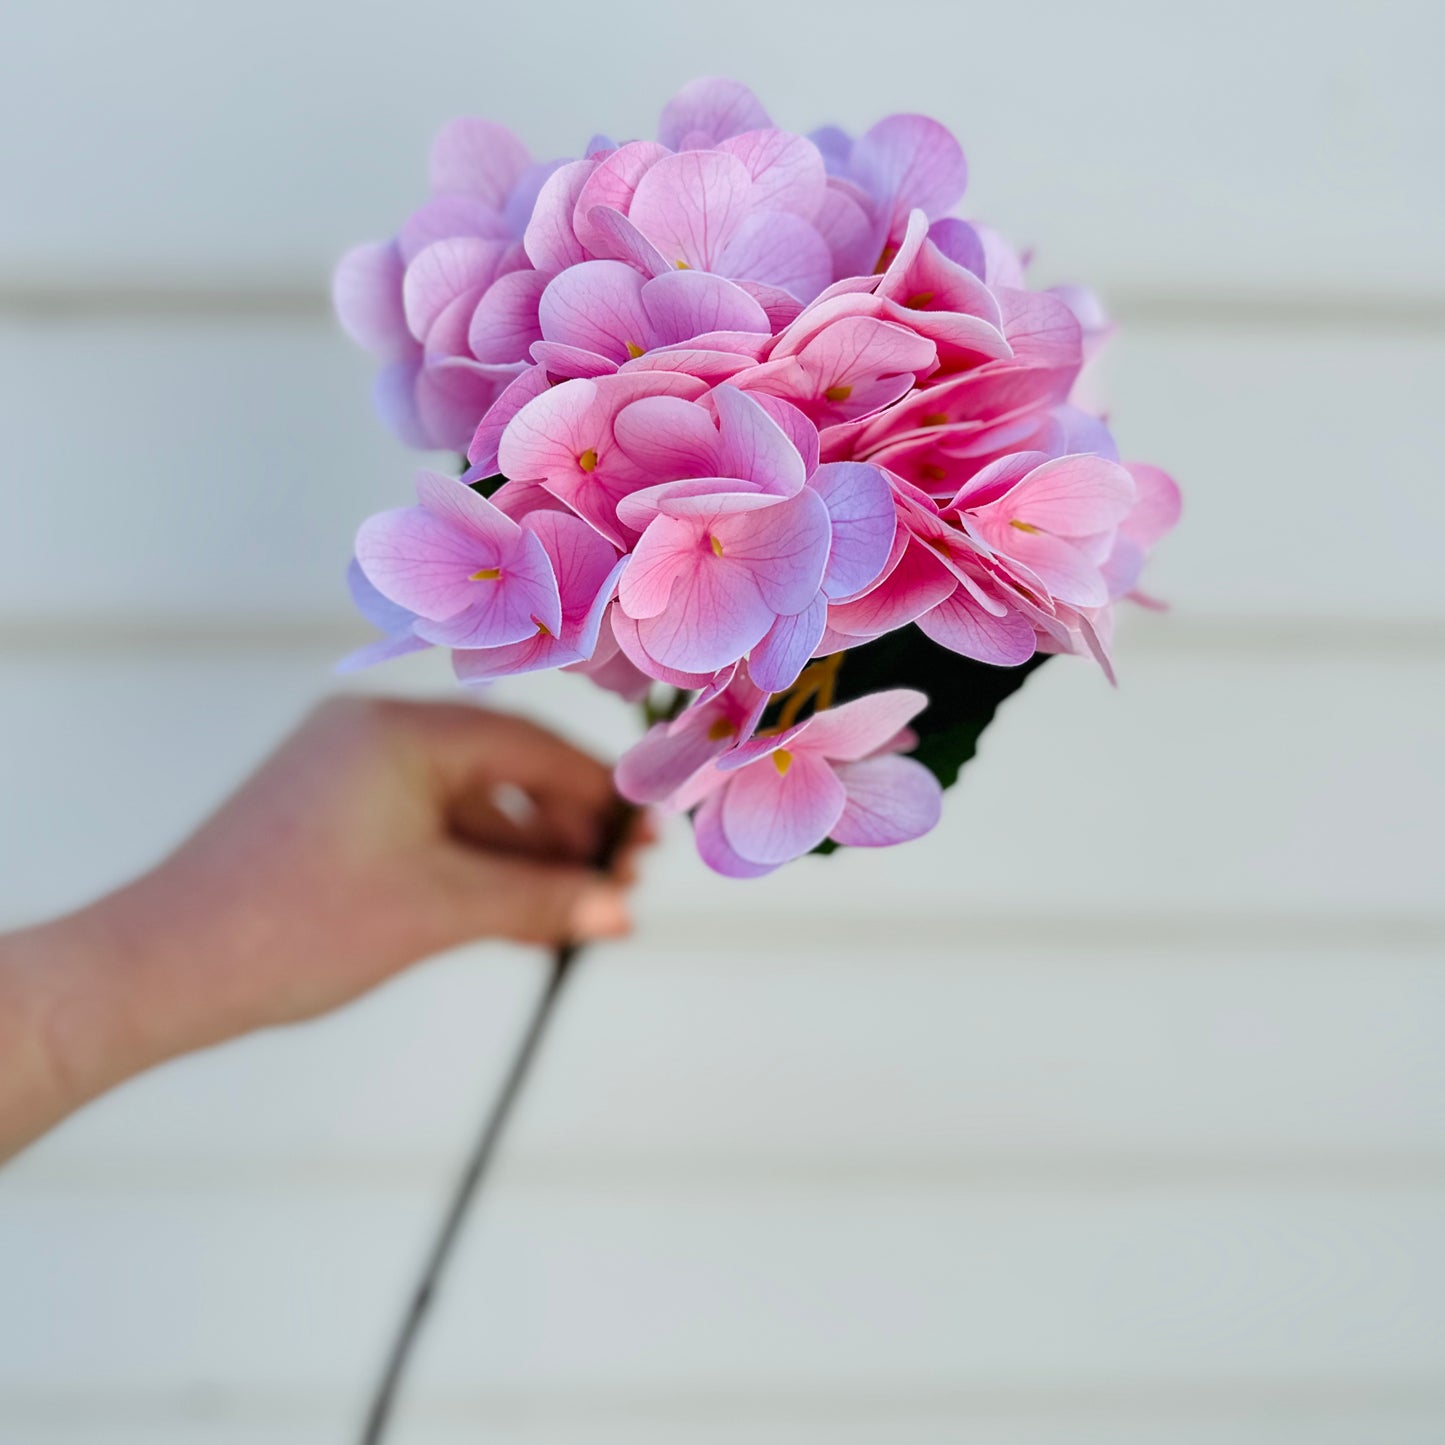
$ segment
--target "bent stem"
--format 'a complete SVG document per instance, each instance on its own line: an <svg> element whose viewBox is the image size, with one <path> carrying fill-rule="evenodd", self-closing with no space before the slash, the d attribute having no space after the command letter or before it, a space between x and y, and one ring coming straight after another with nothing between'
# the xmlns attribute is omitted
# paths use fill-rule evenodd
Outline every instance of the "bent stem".
<svg viewBox="0 0 1445 1445"><path fill-rule="evenodd" d="M378 1445L382 1441L413 1349L436 1295L462 1227L479 1192L533 1064L564 987L582 950L579 944L571 943L559 947L552 956L550 971L500 1089L461 1172L375 1390L360 1439L363 1445ZM622 804L616 808L596 861L599 867L608 867L619 849L635 810Z"/></svg>

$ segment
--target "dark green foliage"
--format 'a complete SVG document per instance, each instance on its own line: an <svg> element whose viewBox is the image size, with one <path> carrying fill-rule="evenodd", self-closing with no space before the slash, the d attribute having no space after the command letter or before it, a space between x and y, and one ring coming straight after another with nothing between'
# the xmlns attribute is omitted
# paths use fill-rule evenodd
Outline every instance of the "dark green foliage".
<svg viewBox="0 0 1445 1445"><path fill-rule="evenodd" d="M506 482L507 478L499 473L492 476L475 480L467 484L473 489L484 497L489 498Z"/></svg>
<svg viewBox="0 0 1445 1445"><path fill-rule="evenodd" d="M974 756L979 738L992 719L1000 703L1023 685L1026 678L1050 656L1040 653L1017 667L1000 667L970 660L939 646L913 625L845 653L837 682L835 702L890 688L911 687L928 695L930 705L910 724L921 740L913 756L930 768L945 788L953 786L963 765Z"/></svg>

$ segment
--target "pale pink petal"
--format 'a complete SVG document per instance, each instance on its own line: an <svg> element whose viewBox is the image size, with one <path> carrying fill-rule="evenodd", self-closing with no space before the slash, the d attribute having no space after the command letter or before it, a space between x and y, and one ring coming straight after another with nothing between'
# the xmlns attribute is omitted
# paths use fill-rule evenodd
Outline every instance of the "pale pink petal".
<svg viewBox="0 0 1445 1445"><path fill-rule="evenodd" d="M631 265L646 277L657 277L670 273L675 268L625 215L614 207L598 205L592 208L588 215L591 249L597 257L621 261Z"/></svg>
<svg viewBox="0 0 1445 1445"><path fill-rule="evenodd" d="M846 462L821 465L810 479L809 486L822 499L828 511L831 525L830 551L822 587L828 597L840 599L858 593L879 578L890 557L896 529L896 509L886 476L876 467L861 463Z"/></svg>
<svg viewBox="0 0 1445 1445"><path fill-rule="evenodd" d="M817 214L826 192L826 173L823 158L813 143L803 137L774 129L759 129L723 140L717 149L736 156L744 163L753 181L753 206L764 209L789 211L811 222Z"/></svg>
<svg viewBox="0 0 1445 1445"><path fill-rule="evenodd" d="M849 188L830 181L817 214L811 220L828 246L833 257L833 275L838 278L854 277L872 272L879 246L875 238L875 229L862 205Z"/></svg>
<svg viewBox="0 0 1445 1445"><path fill-rule="evenodd" d="M736 157L713 151L690 151L657 160L639 181L626 214L669 263L704 270L718 270L717 260L749 215L751 180L745 166Z"/></svg>
<svg viewBox="0 0 1445 1445"><path fill-rule="evenodd" d="M456 191L478 196L500 211L505 205L512 190L531 163L531 156L522 141L505 126L477 117L459 117L444 125L433 144L429 168L432 189L437 192Z"/></svg>
<svg viewBox="0 0 1445 1445"><path fill-rule="evenodd" d="M596 208L611 208L625 215L629 213L638 184L654 165L670 155L666 148L653 142L637 141L623 145L599 163L578 193L573 212L573 229L581 244L594 254L602 254L609 241L608 232L599 229L591 214Z"/></svg>
<svg viewBox="0 0 1445 1445"><path fill-rule="evenodd" d="M763 392L754 392L751 397L781 429L803 461L805 475L811 477L818 467L820 451L818 430L801 410L786 400Z"/></svg>
<svg viewBox="0 0 1445 1445"><path fill-rule="evenodd" d="M539 339L529 349L530 358L550 376L557 379L594 378L614 374L619 368L616 362L599 353L582 348Z"/></svg>
<svg viewBox="0 0 1445 1445"><path fill-rule="evenodd" d="M419 426L428 439L427 447L461 452L469 445L481 418L522 367L488 367L465 358L452 358L439 361L430 360L415 373L414 404Z"/></svg>
<svg viewBox="0 0 1445 1445"><path fill-rule="evenodd" d="M390 359L407 354L412 344L402 303L403 263L395 243L373 243L355 247L342 257L332 278L332 299L341 326L354 341L380 358Z"/></svg>
<svg viewBox="0 0 1445 1445"><path fill-rule="evenodd" d="M804 854L824 840L840 818L847 799L844 787L829 764L818 756L781 750L736 773L721 796L721 827L728 843L745 860L759 864L779 864Z"/></svg>
<svg viewBox="0 0 1445 1445"><path fill-rule="evenodd" d="M652 345L668 345L693 340L713 332L758 333L766 336L771 330L766 313L758 303L743 290L722 277L703 272L673 270L647 282L641 293L642 304L651 323Z"/></svg>
<svg viewBox="0 0 1445 1445"><path fill-rule="evenodd" d="M501 393L484 415L475 432L467 451L468 460L486 476L497 472L497 450L502 434L513 416L528 402L548 389L549 384L545 370L537 366L529 366L518 375Z"/></svg>
<svg viewBox="0 0 1445 1445"><path fill-rule="evenodd" d="M766 489L782 496L794 495L803 488L807 475L803 457L784 429L755 398L733 386L720 386L711 394L719 417L718 472L756 482Z"/></svg>
<svg viewBox="0 0 1445 1445"><path fill-rule="evenodd" d="M702 530L692 519L658 516L647 528L633 550L620 582L619 599L623 611L636 621L659 616L669 608L679 581L693 576L697 570L699 548L708 546Z"/></svg>
<svg viewBox="0 0 1445 1445"><path fill-rule="evenodd" d="M965 588L959 587L947 598L916 620L920 630L943 647L976 660L1002 666L1018 665L1031 657L1036 649L1035 632L1029 621L1019 613L1011 610L1000 617L983 608Z"/></svg>
<svg viewBox="0 0 1445 1445"><path fill-rule="evenodd" d="M723 795L715 793L703 801L694 815L695 841L699 856L706 865L723 876L737 878L754 878L764 876L774 871L778 865L753 863L739 855L728 841L722 825L722 807Z"/></svg>
<svg viewBox="0 0 1445 1445"><path fill-rule="evenodd" d="M928 706L928 696L914 689L900 688L865 695L814 715L807 721L805 730L793 743L793 748L837 761L853 761L867 757L878 750Z"/></svg>
<svg viewBox="0 0 1445 1445"><path fill-rule="evenodd" d="M846 804L830 835L834 841L849 846L877 847L894 845L918 838L935 827L941 817L942 791L935 775L915 760L894 756L883 756L841 765L836 772L846 792Z"/></svg>
<svg viewBox="0 0 1445 1445"><path fill-rule="evenodd" d="M959 581L937 556L922 543L915 540L908 542L899 563L880 583L862 596L849 601L833 604L829 610L829 627L837 632L852 636L875 637L905 625L936 606L956 589Z"/></svg>
<svg viewBox="0 0 1445 1445"><path fill-rule="evenodd" d="M480 361L492 363L516 362L527 357L530 346L541 337L538 315L539 302L547 283L546 277L536 270L521 270L502 276L489 287L472 313L468 333L468 345L473 355Z"/></svg>
<svg viewBox="0 0 1445 1445"><path fill-rule="evenodd" d="M1047 461L1030 472L997 504L1012 520L1058 536L1084 537L1113 529L1122 521L1135 500L1135 485L1129 472L1119 464L1092 455L1076 455Z"/></svg>
<svg viewBox="0 0 1445 1445"><path fill-rule="evenodd" d="M403 225L397 243L402 258L409 263L423 250L436 241L462 236L467 236L510 242L514 237L503 214L488 202L476 196L457 193L445 193L432 198L411 214Z"/></svg>
<svg viewBox="0 0 1445 1445"><path fill-rule="evenodd" d="M809 606L820 589L826 565L831 531L826 507L815 493L805 489L789 499L767 507L714 516L708 529L711 539L721 546L720 562L751 571L756 588L773 614L792 615Z"/></svg>
<svg viewBox="0 0 1445 1445"><path fill-rule="evenodd" d="M548 177L540 192L524 234L524 247L535 269L551 275L586 260L586 253L574 230L573 219L578 197L596 167L596 161L582 160L563 166Z"/></svg>
<svg viewBox="0 0 1445 1445"><path fill-rule="evenodd" d="M465 610L443 620L421 619L416 625L417 634L439 644L465 648L501 646L535 637L541 628L555 636L561 629L560 602L550 563L537 537L519 529L517 542L500 558L499 578L474 582L477 597Z"/></svg>
<svg viewBox="0 0 1445 1445"><path fill-rule="evenodd" d="M682 345L656 349L622 364L619 370L623 372L650 371L679 372L713 385L726 381L744 371L751 365L749 357L730 351L716 351Z"/></svg>
<svg viewBox="0 0 1445 1445"><path fill-rule="evenodd" d="M732 279L760 303L768 317L771 329L776 333L796 320L803 308L803 301L786 290L756 280L734 275Z"/></svg>
<svg viewBox="0 0 1445 1445"><path fill-rule="evenodd" d="M814 298L832 281L832 255L825 240L812 224L787 211L752 211L714 244L713 262L707 268L741 281L745 280L778 289L806 303Z"/></svg>
<svg viewBox="0 0 1445 1445"><path fill-rule="evenodd" d="M779 617L762 640L748 654L749 673L759 686L772 693L784 691L794 683L813 654L823 635L827 611L827 598L820 592L811 605L796 615Z"/></svg>
<svg viewBox="0 0 1445 1445"><path fill-rule="evenodd" d="M562 629L564 633L578 626L594 609L598 596L619 562L617 550L582 520L566 512L548 510L530 513L519 524L539 539L550 562L560 596Z"/></svg>
<svg viewBox="0 0 1445 1445"><path fill-rule="evenodd" d="M1082 365L1083 355L1082 329L1072 310L1059 298L1048 293L998 287L993 289L1001 311L1004 332L1018 361L1037 367L1075 370Z"/></svg>
<svg viewBox="0 0 1445 1445"><path fill-rule="evenodd" d="M964 154L952 134L941 123L921 115L902 114L886 117L863 134L855 144L850 158L851 175L872 195L882 203L891 235L901 235L911 209L920 208L931 218L941 216L959 201L967 185L967 169Z"/></svg>
<svg viewBox="0 0 1445 1445"><path fill-rule="evenodd" d="M643 474L664 479L716 476L720 473L717 458L720 443L717 425L705 407L674 397L647 397L631 403L619 412L613 425L617 443Z"/></svg>
<svg viewBox="0 0 1445 1445"><path fill-rule="evenodd" d="M768 128L772 124L767 113L751 90L737 81L706 76L692 81L669 100L663 109L659 124L659 141L669 149L679 149L685 139L701 145L712 145L745 132Z"/></svg>
<svg viewBox="0 0 1445 1445"><path fill-rule="evenodd" d="M457 237L436 242L424 249L407 268L403 284L403 301L408 328L418 340L425 341L438 319L458 298L470 295L477 299L495 278L508 249L507 242L472 237Z"/></svg>
<svg viewBox="0 0 1445 1445"><path fill-rule="evenodd" d="M1136 500L1120 525L1121 532L1144 548L1151 547L1177 524L1181 513L1181 498L1179 488L1170 476L1157 467L1139 463L1129 463L1125 465L1136 485Z"/></svg>
<svg viewBox="0 0 1445 1445"><path fill-rule="evenodd" d="M716 671L690 672L671 667L661 662L649 652L641 633L641 624L626 616L619 605L614 605L609 612L612 631L621 651L632 664L648 677L684 690L695 691L707 687L713 680Z"/></svg>
<svg viewBox="0 0 1445 1445"><path fill-rule="evenodd" d="M694 553L693 564L679 576L672 606L660 615L638 621L638 634L646 652L665 666L689 673L711 673L736 661L762 640L776 615L760 595L753 574L746 568L707 565L713 559Z"/></svg>
<svg viewBox="0 0 1445 1445"><path fill-rule="evenodd" d="M597 353L617 364L647 350L651 324L642 302L644 278L628 265L614 260L595 260L573 266L551 280L541 295L538 313L542 334L546 341Z"/></svg>

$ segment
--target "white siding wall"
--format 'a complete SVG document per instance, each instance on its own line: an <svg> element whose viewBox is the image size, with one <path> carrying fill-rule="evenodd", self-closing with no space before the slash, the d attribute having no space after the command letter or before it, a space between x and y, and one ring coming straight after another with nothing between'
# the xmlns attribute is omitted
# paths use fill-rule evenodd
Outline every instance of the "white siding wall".
<svg viewBox="0 0 1445 1445"><path fill-rule="evenodd" d="M357 518L406 494L411 463L368 414L367 372L325 315L325 269L349 241L385 232L422 190L421 156L436 124L461 109L509 120L544 152L574 149L592 129L646 133L659 102L693 73L738 73L795 127L920 107L951 122L971 155L976 210L1038 247L1044 277L1096 282L1127 325L1109 368L1116 422L1129 452L1172 467L1189 506L1152 579L1176 611L1124 627L1118 694L1079 662L1054 663L1009 704L933 840L883 856L846 855L748 887L708 876L680 831L651 872L637 941L597 953L582 974L423 1350L397 1441L566 1444L1417 1445L1445 1439L1445 911L1441 905L1445 308L1439 10L1426 2L1149 4L772 3L190 3L10 0L0 52L0 924L58 910L131 873L169 844L331 684L326 666L353 636L338 578ZM96 1106L0 1175L0 1440L6 1445L345 1441L456 1162L540 973L524 953L484 949L439 960L333 1019L178 1062ZM611 749L630 736L625 712L575 679L508 685L503 696ZM364 685L443 692L444 665L420 658Z"/></svg>

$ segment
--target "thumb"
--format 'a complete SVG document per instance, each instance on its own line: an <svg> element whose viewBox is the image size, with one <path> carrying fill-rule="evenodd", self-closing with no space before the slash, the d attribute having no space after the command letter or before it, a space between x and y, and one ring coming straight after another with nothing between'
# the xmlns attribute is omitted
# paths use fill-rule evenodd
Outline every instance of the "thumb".
<svg viewBox="0 0 1445 1445"><path fill-rule="evenodd" d="M455 916L458 939L493 937L556 946L624 936L632 929L624 885L612 876L580 865L490 853L459 846L449 849L443 882Z"/></svg>

